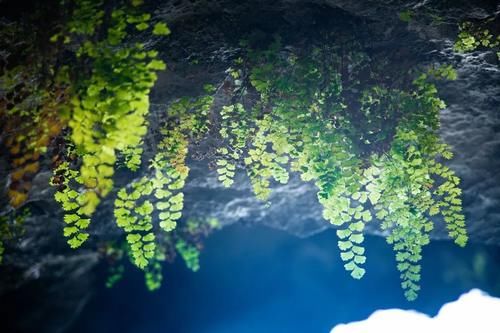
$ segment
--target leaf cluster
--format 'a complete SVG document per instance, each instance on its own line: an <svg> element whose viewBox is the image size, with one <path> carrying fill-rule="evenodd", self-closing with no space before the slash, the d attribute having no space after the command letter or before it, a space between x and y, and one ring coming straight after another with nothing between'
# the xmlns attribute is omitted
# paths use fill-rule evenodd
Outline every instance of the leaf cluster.
<svg viewBox="0 0 500 333"><path fill-rule="evenodd" d="M459 32L456 40L454 44L454 50L461 53L471 52L476 50L482 48L497 50L497 55L498 59L500 59L500 51L498 51L498 47L500 46L500 35L494 35L489 29L484 26L486 24L482 23L464 22L459 25Z"/></svg>
<svg viewBox="0 0 500 333"><path fill-rule="evenodd" d="M416 78L411 88L404 90L375 85L364 88L359 96L359 111L353 111L345 100L362 86L351 79L347 88L343 86L342 76L337 71L340 57L315 49L305 55L281 52L278 41L267 50L250 52L246 61L239 61L239 65L247 67L237 73L249 73L248 78L237 78L250 83L245 89L258 91L261 98L249 109L245 109L242 103L222 107L220 135L228 142L219 151L234 159L230 164L225 158L218 161L220 180L228 186L232 183L234 165L242 158L257 198L268 200L272 180L286 184L289 171L299 172L303 181L312 181L316 185L318 201L323 207L323 217L337 228L338 245L345 269L355 278L361 278L365 273L363 265L366 261L363 232L365 225L376 217L382 228L388 232L387 240L394 248L406 297L411 300L415 299L419 289L421 249L429 242L429 233L433 227L432 217L440 214L448 228L450 237L459 245L464 246L467 238L460 197L459 178L439 160L452 158L450 148L439 139L439 111L446 106L437 96L437 89L428 79L456 79L456 72L449 66L434 68Z"/></svg>
<svg viewBox="0 0 500 333"><path fill-rule="evenodd" d="M75 52L75 69L82 73L76 73L77 82L72 85L69 111L65 114L70 132L69 138L80 161L78 167L69 170L67 165L59 167L55 172L62 172L65 178L73 180L64 182L65 189L57 192L56 197L66 212L65 221L71 225L65 228L65 233L72 247L78 247L88 238L88 234L80 232L86 229L92 216L102 199L112 191L115 166L119 158L123 157L128 168L134 171L138 169L141 164L143 138L147 131L147 117L149 110L149 93L157 77L155 72L165 69L165 65L158 57L158 51L148 50L143 43L131 43L128 38L131 30L142 31L150 28L151 15L138 10L139 4L107 6L103 1L77 0L70 18L62 30L51 38L54 43L74 44ZM152 34L168 35L168 27L163 23L157 23L152 29ZM130 234L130 240L138 247L150 246L151 239L144 244L137 239L135 234ZM138 209L138 215L147 215L149 205L145 204ZM121 191L124 202L140 194L133 193L131 198ZM118 224L124 225L126 219L132 226L131 217L123 218ZM144 267L144 257L137 258ZM137 189L141 194L145 190ZM148 233L147 240L152 237Z"/></svg>
<svg viewBox="0 0 500 333"><path fill-rule="evenodd" d="M181 217L184 201L184 195L182 191L189 172L186 162L190 137L201 136L203 131L207 128L207 114L214 99L203 96L195 100L182 99L172 104L167 111L172 124L177 122L172 119L179 121L181 125L162 129L163 140L157 145L158 152L150 162L151 176L145 176L138 180L131 183L128 188L122 188L118 193L114 208L114 214L118 226L126 232L133 262L141 269L146 269L155 255L157 248L156 240L158 232L155 228L154 222L158 221L159 229L165 232L170 232L175 229L177 222Z"/></svg>

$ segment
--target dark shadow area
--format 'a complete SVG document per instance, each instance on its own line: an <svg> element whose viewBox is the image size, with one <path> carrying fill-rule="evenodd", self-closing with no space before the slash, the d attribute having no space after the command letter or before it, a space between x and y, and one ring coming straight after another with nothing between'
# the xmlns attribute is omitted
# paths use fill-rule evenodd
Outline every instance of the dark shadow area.
<svg viewBox="0 0 500 333"><path fill-rule="evenodd" d="M189 272L181 261L164 269L164 286L153 294L145 289L142 274L129 268L124 280L112 289L105 289L101 283L96 296L88 305L70 331L74 332L115 333L175 332L180 333L327 332L338 323L364 319L377 309L394 307L417 310L434 316L444 303L457 299L459 295L473 288L479 288L495 296L500 296L500 269L497 264L500 259L500 248L471 244L463 250L450 242L433 242L424 250L422 290L418 300L411 303L405 300L399 285L399 275L391 259L394 255L389 245L380 237L366 237L367 258L367 275L360 281L354 280L345 272L338 254L335 233L331 230L306 239L300 239L278 231L262 227L231 226L209 238L201 258L201 270L196 273Z"/></svg>

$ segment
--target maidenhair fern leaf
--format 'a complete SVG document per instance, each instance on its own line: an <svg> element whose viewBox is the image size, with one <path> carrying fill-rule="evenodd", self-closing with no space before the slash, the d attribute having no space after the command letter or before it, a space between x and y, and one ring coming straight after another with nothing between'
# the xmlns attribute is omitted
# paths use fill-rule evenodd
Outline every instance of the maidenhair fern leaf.
<svg viewBox="0 0 500 333"><path fill-rule="evenodd" d="M152 192L147 188L148 178L144 178L133 183L129 191L125 188L120 190L115 201L115 206L114 213L116 220L118 226L124 229L127 234L127 241L131 250L130 252L134 262L139 268L144 269L147 265L149 260L153 257L156 246L154 241L155 237L153 230L152 216L153 206L149 200L143 198L148 196Z"/></svg>
<svg viewBox="0 0 500 333"><path fill-rule="evenodd" d="M160 35L165 36L170 34L170 30L166 24L162 22L155 24L154 28L153 29L153 34L156 35Z"/></svg>
<svg viewBox="0 0 500 333"><path fill-rule="evenodd" d="M199 262L200 251L193 245L188 243L183 239L179 239L175 245L176 249L183 259L186 264L186 266L194 272L198 271L200 267Z"/></svg>
<svg viewBox="0 0 500 333"><path fill-rule="evenodd" d="M62 207L65 212L64 221L66 225L63 230L64 236L68 238L68 243L71 248L75 248L80 247L82 243L88 239L89 235L86 231L90 223L90 216L97 205L99 200L94 192L79 192L74 188L81 185L82 180L78 175L78 171L71 169L68 162L62 162L54 171L54 175L51 181L51 184L60 188L55 194L55 199Z"/></svg>
<svg viewBox="0 0 500 333"><path fill-rule="evenodd" d="M149 278L151 287L155 286L160 283L155 280L156 263L151 262L157 251L155 226L157 221L159 228L165 232L170 232L176 228L177 221L181 218L184 200L183 189L190 169L186 166L186 159L188 151L188 135L193 134L187 131L198 130L194 135L198 136L208 127L202 123L208 121L206 116L213 99L203 97L193 101L181 100L177 103L173 103L167 111L171 117L177 117L184 122L182 126L162 130L163 139L158 145L158 152L151 161L152 175L143 177L133 182L128 188L124 188L119 191L116 198L114 213L118 226L124 229L130 249L130 254L135 264L140 268L146 270L146 274ZM150 267L155 268L149 272Z"/></svg>
<svg viewBox="0 0 500 333"><path fill-rule="evenodd" d="M243 157L243 150L246 145L246 141L251 129L250 125L246 116L246 112L241 104L234 104L236 105L223 106L221 112L221 126L219 133L223 139L227 142L227 147L220 147L217 151L220 156L216 162L217 166L218 178L226 188L232 185L236 169L236 163Z"/></svg>
<svg viewBox="0 0 500 333"><path fill-rule="evenodd" d="M273 126L273 118L266 114L261 120L256 121L256 130L246 157L244 161L247 169L247 173L251 181L253 190L257 198L261 200L267 200L271 192L270 188L271 178L282 184L288 183L289 175L286 166L288 159L286 155L276 153L275 149L277 145L270 146L279 136L286 136L287 132L281 133Z"/></svg>
<svg viewBox="0 0 500 333"><path fill-rule="evenodd" d="M109 194L113 188L113 177L116 160L122 153L125 157L125 164L132 170L137 170L141 164L142 140L147 131L146 117L149 111L149 92L156 80L156 71L165 69L165 64L157 58L158 53L153 50L146 52L142 43L131 44L126 42L128 25L133 25L140 30L146 30L151 14L138 14L138 10L126 6L111 8L110 15L104 15L104 3L100 1L76 1L73 14L65 30L60 33L69 40L73 38L79 41L76 57L84 63L91 66L88 77L78 83L77 88L72 97L68 123L70 130L70 138L81 163L78 169L70 170L67 164L60 165L57 170L66 179L62 184L58 180L56 185L64 185L64 188L56 193L56 200L60 202L66 213L64 234L69 238L70 247L78 247L88 238L88 234L84 232L101 200ZM133 186L130 193L123 191L121 201L117 201L117 223L130 232L141 230L150 224L144 206L136 207L136 211L132 213L127 205L143 195L141 185L147 181L143 180ZM144 266L143 257L147 258L149 254L143 250L150 243L140 240L133 242L138 266ZM168 28L159 22L155 27L156 33L165 34ZM59 40L59 35L55 36L54 41ZM136 1L134 7L140 4Z"/></svg>

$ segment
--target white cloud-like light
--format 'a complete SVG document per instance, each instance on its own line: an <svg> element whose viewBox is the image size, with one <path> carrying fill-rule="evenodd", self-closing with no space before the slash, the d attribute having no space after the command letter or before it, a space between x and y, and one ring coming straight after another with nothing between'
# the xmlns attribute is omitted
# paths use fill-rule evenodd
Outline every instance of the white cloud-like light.
<svg viewBox="0 0 500 333"><path fill-rule="evenodd" d="M375 311L370 317L365 320L346 324L341 324L334 327L330 333L443 333L447 332L460 333L500 333L500 298L492 297L477 289L473 289L467 293L460 296L458 300L443 305L437 315L433 317L411 310L391 309Z"/></svg>

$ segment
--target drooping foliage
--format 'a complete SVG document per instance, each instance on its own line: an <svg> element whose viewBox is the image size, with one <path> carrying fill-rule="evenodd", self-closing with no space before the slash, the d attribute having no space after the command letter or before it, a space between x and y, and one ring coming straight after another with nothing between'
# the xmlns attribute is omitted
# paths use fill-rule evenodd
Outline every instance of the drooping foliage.
<svg viewBox="0 0 500 333"><path fill-rule="evenodd" d="M500 60L500 53L499 49L500 43L500 35L496 35L487 27L491 20L486 20L483 22L479 22L475 23L471 22L464 22L459 25L459 32L454 45L454 50L462 53L474 51L481 48L496 50L498 60Z"/></svg>
<svg viewBox="0 0 500 333"><path fill-rule="evenodd" d="M195 140L205 133L208 127L208 114L214 99L207 95L194 100L182 99L172 104L168 110L169 125L161 130L162 138L157 148L158 152L150 162L151 175L147 175L134 182L127 188L122 188L118 193L118 197L115 201L114 213L118 226L124 229L127 234L127 238L135 264L141 268L145 268L150 260L154 257L156 248L154 227L153 220L157 220L159 228L166 232L172 231L182 215L183 203L183 195L182 190L189 172L186 162L189 142ZM211 91L211 87L206 88Z"/></svg>
<svg viewBox="0 0 500 333"><path fill-rule="evenodd" d="M436 220L442 218L456 244L463 246L467 241L458 177L442 161L452 158L451 149L439 139L439 111L446 106L438 97L433 80L453 79L456 75L450 67L431 68L422 74L406 73L397 79L389 76L388 66L369 56L361 45L348 36L314 40L306 47L283 47L279 38L267 48L257 50L244 42L238 56L219 90L207 85L203 94L178 99L168 105L159 123L149 124L149 94L157 78L156 73L166 67L149 44L134 42L134 34L167 35L171 32L164 22L154 23L150 14L140 10L142 1L100 1L74 0L71 6L62 6L62 23L54 28L48 73L38 78L46 61L42 60L18 67L12 65L2 72L1 116L7 119L5 124L2 137L9 151L12 168L9 194L12 207L21 206L27 198L31 179L40 167L39 157L49 151L54 174L50 183L56 188L55 198L64 211L64 234L72 248L80 247L88 238L92 218L103 200L110 197L114 200L113 215L117 226L125 232L125 241L105 249L106 256L122 258L126 253L133 264L143 270L148 289L157 289L162 282L161 263L179 253L191 270L198 270L201 241L217 224L183 218L184 186L189 173L190 149L208 136L216 137L213 160L219 180L226 187L233 185L235 174L242 169L246 172L256 197L271 204L273 187L287 183L292 172L300 174L301 180L314 183L325 220L335 226L340 257L351 276L359 280L366 273L363 266L367 259L363 232L367 223L378 223L396 252L396 260L406 298L416 299L419 288L421 254ZM125 166L132 181L118 187L114 178L118 166ZM152 155L143 156L145 134L157 139ZM119 265L114 267L107 285L116 284L125 270ZM215 102L218 94L225 94L222 105Z"/></svg>
<svg viewBox="0 0 500 333"><path fill-rule="evenodd" d="M341 113L344 108L341 95L342 87L340 76L335 70L336 58L332 57L325 62L321 59L324 55L315 49L309 58L301 58L293 54L282 57L279 53L279 41L268 51L250 54L250 61L255 62L255 67L249 71L249 83L261 94L261 100L254 110L258 119L254 121L254 128L244 161L257 198L265 199L269 198L271 181L287 183L289 169L299 172L304 181L314 181L318 189L318 200L324 206L323 216L339 228L339 246L346 268L354 277L359 278L365 273L361 265L365 262L364 251L362 247L364 222L371 220L371 214L360 205L352 206L350 193L356 193L359 189L351 188L359 183L357 177L360 161L354 154L354 147L350 138L335 128L348 123ZM259 119L258 113L262 112L266 113Z"/></svg>
<svg viewBox="0 0 500 333"><path fill-rule="evenodd" d="M171 263L175 261L176 257L180 256L190 270L197 271L200 267L199 258L203 245L204 240L212 233L220 227L218 220L214 218L186 218L187 221L171 232L165 233L157 238L157 247L153 256L144 270L145 282L147 288L151 291L158 289L161 285L163 279L162 270L162 263L167 262ZM116 283L122 279L126 268L124 260L127 254L134 265L136 264L132 246L125 242L123 243L108 243L103 249L104 256L110 264L108 278L106 282L106 287L113 287Z"/></svg>
<svg viewBox="0 0 500 333"><path fill-rule="evenodd" d="M436 132L439 127L439 110L445 106L437 96L435 86L426 82L427 76L423 74L414 81L415 89L412 93L392 91L391 95L399 100L399 105L402 109L404 119L398 125L389 152L371 156L371 166L364 171L363 183L366 189L366 194L374 209L376 216L381 222L381 228L388 232L387 241L392 244L396 253L397 267L401 272L402 284L406 297L411 300L416 299L419 288L421 251L423 246L429 244L429 234L433 227L431 217L440 214L444 219L449 231L449 235L459 246L465 246L467 239L464 217L461 211L461 191L458 187L459 179L451 170L440 162L440 158L449 159L453 156L449 147L441 142ZM450 77L449 67L436 71L430 71L435 75Z"/></svg>
<svg viewBox="0 0 500 333"><path fill-rule="evenodd" d="M338 245L345 268L355 278L361 278L365 273L363 265L366 261L363 232L365 225L376 215L382 229L388 233L387 240L394 248L406 297L411 300L415 299L419 288L421 248L429 242L429 233L433 227L431 217L440 214L447 225L450 237L463 247L467 239L461 204L458 177L439 160L452 158L450 148L439 139L439 112L445 105L437 96L437 91L430 79L453 79L456 75L450 67L435 68L420 76L405 90L349 79L367 66L368 57L355 51L341 55L334 49L314 49L305 55L281 50L278 39L268 50L249 53L245 61L237 60L237 78L246 83L239 87L241 97L253 90L259 94L259 99L249 108L244 108L241 102L222 108L219 134L225 139L225 146L217 149L221 156L218 162L219 179L227 186L231 184L235 165L242 165L246 170L258 198L267 200L271 192L270 187L273 182L287 183L289 171L299 172L303 181L313 181L317 188L318 201L323 207L323 217L337 227ZM340 74L345 56L352 60L350 70L344 77ZM358 102L352 104L346 97L357 98Z"/></svg>
<svg viewBox="0 0 500 333"><path fill-rule="evenodd" d="M246 145L246 140L249 134L249 130L245 113L246 112L241 104L225 106L221 109L221 123L222 125L219 133L222 138L227 141L229 147L222 147L218 148L219 157L216 161L218 177L224 186L228 187L233 184L233 179L235 174L236 166L232 161L240 159L243 149Z"/></svg>
<svg viewBox="0 0 500 333"><path fill-rule="evenodd" d="M102 1L82 1L76 1L74 12L66 26L60 33L51 37L54 42L70 43L74 40L78 40L78 48L76 52L77 63L90 63L87 76L80 79L78 84L74 89L68 112L68 123L70 130L70 138L77 156L81 156L81 162L77 169L72 170L67 163L59 164L57 171L65 173L65 189L56 192L56 200L61 203L66 212L65 221L68 225L64 230L71 247L77 247L88 238L87 228L91 218L102 198L106 197L113 188L113 175L117 158L120 153L126 160L125 165L135 171L141 164L142 140L147 131L147 117L149 109L149 93L156 79L156 71L166 69L163 61L157 59L158 52L154 50L146 50L144 43L131 43L127 40L128 30L135 28L138 32L149 29L151 16L136 9L140 2L134 1L129 5L120 6L107 13ZM169 30L161 22L153 28L153 34L168 34ZM150 207L146 202L139 211L143 214L147 214Z"/></svg>

